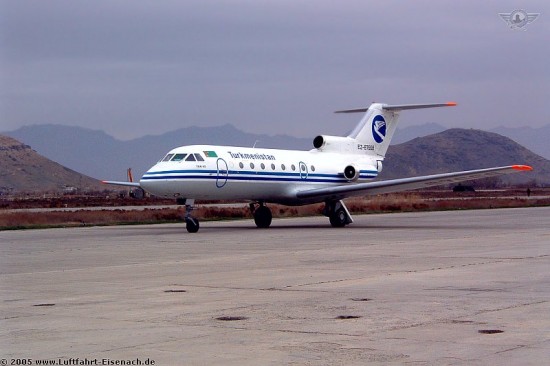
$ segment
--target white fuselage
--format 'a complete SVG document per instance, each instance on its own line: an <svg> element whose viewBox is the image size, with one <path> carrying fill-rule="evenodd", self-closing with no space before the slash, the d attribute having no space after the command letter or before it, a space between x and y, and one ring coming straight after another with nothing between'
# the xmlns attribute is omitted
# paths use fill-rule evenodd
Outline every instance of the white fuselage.
<svg viewBox="0 0 550 366"><path fill-rule="evenodd" d="M311 203L313 200L297 200L296 192L311 189L363 182L374 179L381 169L381 162L366 154L356 153L329 152L316 150L304 151L205 145L190 145L176 148L144 174L140 182L142 188L156 196L214 200L221 199L240 199L296 205ZM344 176L344 168L351 165L358 171L357 180L349 179ZM193 153L193 159L188 157Z"/></svg>

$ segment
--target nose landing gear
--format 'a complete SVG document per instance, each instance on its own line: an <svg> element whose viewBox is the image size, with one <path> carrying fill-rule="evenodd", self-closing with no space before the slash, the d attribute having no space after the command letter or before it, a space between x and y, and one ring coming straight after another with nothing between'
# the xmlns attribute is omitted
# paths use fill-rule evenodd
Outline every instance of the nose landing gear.
<svg viewBox="0 0 550 366"><path fill-rule="evenodd" d="M189 233L194 233L198 232L200 226L199 224L199 220L190 216L185 218L186 224L186 228Z"/></svg>
<svg viewBox="0 0 550 366"><path fill-rule="evenodd" d="M199 224L199 220L190 215L194 207L193 208L194 203L194 199L187 199L183 200L179 199L177 200L178 204L182 204L182 202L185 206L186 212L185 216L186 228L189 233L194 233L198 232L200 226Z"/></svg>

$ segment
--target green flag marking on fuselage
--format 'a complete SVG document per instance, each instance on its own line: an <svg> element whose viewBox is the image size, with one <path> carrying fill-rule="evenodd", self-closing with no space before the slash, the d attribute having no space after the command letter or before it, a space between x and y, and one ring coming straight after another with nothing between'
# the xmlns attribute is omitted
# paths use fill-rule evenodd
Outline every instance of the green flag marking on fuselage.
<svg viewBox="0 0 550 366"><path fill-rule="evenodd" d="M211 157L216 158L218 157L215 151L204 151L205 156L207 157Z"/></svg>

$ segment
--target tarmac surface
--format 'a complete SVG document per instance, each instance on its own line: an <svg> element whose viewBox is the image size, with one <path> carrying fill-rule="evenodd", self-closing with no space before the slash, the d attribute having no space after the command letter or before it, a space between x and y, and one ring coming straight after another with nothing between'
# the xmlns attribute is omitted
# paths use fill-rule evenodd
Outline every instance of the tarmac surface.
<svg viewBox="0 0 550 366"><path fill-rule="evenodd" d="M61 365L96 364L171 365L356 365L372 364L419 365L546 365L550 354L550 207L538 208L412 213L354 216L355 223L343 229L331 228L326 217L275 219L270 229L257 229L251 220L201 223L199 234L187 234L184 225L94 227L0 232L0 278L1 298L0 356L3 365L37 364L42 360L51 360Z"/></svg>

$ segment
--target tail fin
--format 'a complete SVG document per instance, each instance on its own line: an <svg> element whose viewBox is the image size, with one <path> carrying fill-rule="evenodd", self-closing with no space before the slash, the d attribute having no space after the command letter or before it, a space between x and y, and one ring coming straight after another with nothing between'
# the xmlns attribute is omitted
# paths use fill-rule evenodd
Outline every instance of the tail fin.
<svg viewBox="0 0 550 366"><path fill-rule="evenodd" d="M354 139L360 144L365 145L365 149L383 158L385 155L397 126L397 121L401 110L428 108L451 106L455 106L454 101L449 103L429 104L390 105L378 103L374 103L368 108L364 108L338 111L335 113L353 113L366 112L363 118L355 128L348 136Z"/></svg>

